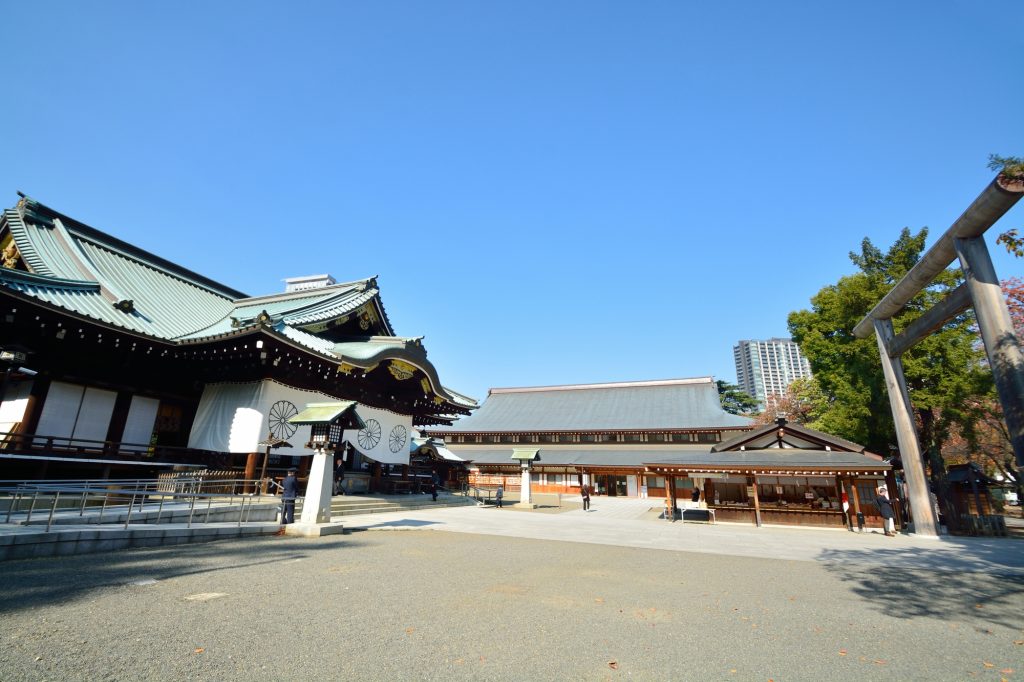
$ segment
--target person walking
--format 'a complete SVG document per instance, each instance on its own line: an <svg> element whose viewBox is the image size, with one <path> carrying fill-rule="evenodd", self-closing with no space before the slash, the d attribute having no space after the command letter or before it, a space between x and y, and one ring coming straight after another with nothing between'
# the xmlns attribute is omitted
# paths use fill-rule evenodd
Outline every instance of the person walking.
<svg viewBox="0 0 1024 682"><path fill-rule="evenodd" d="M502 508L503 498L503 486L499 485L496 492L496 508Z"/></svg>
<svg viewBox="0 0 1024 682"><path fill-rule="evenodd" d="M589 511L590 507L590 495L589 486L585 485L581 485L581 494L583 502L583 511Z"/></svg>
<svg viewBox="0 0 1024 682"><path fill-rule="evenodd" d="M294 523L294 516L298 487L295 468L289 468L282 485L282 497L283 501L282 520L283 525Z"/></svg>
<svg viewBox="0 0 1024 682"><path fill-rule="evenodd" d="M881 486L876 491L876 502L884 523L884 534L888 537L895 537L894 529L895 529L893 508L885 486Z"/></svg>

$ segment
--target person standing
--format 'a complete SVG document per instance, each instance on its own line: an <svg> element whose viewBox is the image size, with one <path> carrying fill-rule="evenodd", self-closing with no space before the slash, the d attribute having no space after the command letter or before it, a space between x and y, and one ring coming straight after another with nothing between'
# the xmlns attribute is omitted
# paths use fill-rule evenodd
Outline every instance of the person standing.
<svg viewBox="0 0 1024 682"><path fill-rule="evenodd" d="M343 485L345 476L344 469L345 463L343 459L339 458L336 464L334 475L334 488L333 495L344 495L345 493Z"/></svg>
<svg viewBox="0 0 1024 682"><path fill-rule="evenodd" d="M585 485L581 485L581 494L583 502L583 510L587 512L590 508L590 495L589 486Z"/></svg>
<svg viewBox="0 0 1024 682"><path fill-rule="evenodd" d="M894 529L895 529L893 508L888 496L887 489L884 485L876 489L876 502L884 523L884 535L890 537L895 537Z"/></svg>
<svg viewBox="0 0 1024 682"><path fill-rule="evenodd" d="M298 487L295 468L289 468L282 485L282 497L283 501L282 522L283 525L294 523L294 516Z"/></svg>
<svg viewBox="0 0 1024 682"><path fill-rule="evenodd" d="M503 486L499 485L496 492L496 508L502 508L503 498Z"/></svg>

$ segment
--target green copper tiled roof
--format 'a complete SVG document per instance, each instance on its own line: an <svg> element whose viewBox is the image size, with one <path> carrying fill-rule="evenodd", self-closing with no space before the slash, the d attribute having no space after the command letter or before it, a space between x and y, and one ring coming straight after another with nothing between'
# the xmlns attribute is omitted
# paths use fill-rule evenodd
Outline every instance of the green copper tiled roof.
<svg viewBox="0 0 1024 682"><path fill-rule="evenodd" d="M484 403L477 412L458 421L450 427L431 427L432 432L508 432L691 429L750 426L752 420L725 412L721 406L716 385L709 376L695 379L507 389L492 389Z"/></svg>
<svg viewBox="0 0 1024 682"><path fill-rule="evenodd" d="M460 409L474 409L477 402L443 388L418 338L395 338L374 277L310 290L253 297L248 296L81 223L25 196L16 207L0 213L0 231L8 230L27 271L0 267L0 288L102 324L176 343L198 343L229 335L265 330L267 334L278 334L341 365L347 363L369 370L390 359L412 363L426 375L439 399ZM340 343L305 330L318 323L338 320L367 306L378 321L374 327L390 335L352 338Z"/></svg>
<svg viewBox="0 0 1024 682"><path fill-rule="evenodd" d="M282 320L290 325L301 326L338 318L356 311L379 296L379 290L369 279L339 284L319 289L239 300L230 315L243 324L254 319L263 312L267 313L275 320Z"/></svg>
<svg viewBox="0 0 1024 682"><path fill-rule="evenodd" d="M339 402L308 403L305 408L297 414L288 419L289 423L296 424L325 423L330 423L345 413L355 409L357 403L353 401L337 401ZM362 423L361 418L355 413L355 419Z"/></svg>
<svg viewBox="0 0 1024 682"><path fill-rule="evenodd" d="M48 303L80 313L104 323L165 339L191 340L224 334L253 322L258 315L266 311L274 321L299 326L332 319L354 312L380 295L374 279L338 284L320 289L250 298L84 225L27 198L15 209L4 210L3 223L8 227L23 261L40 280L21 277L14 271L0 269L0 283ZM91 282L97 289L86 294L81 286L68 288L63 282ZM125 313L112 305L119 300L131 300L135 312ZM379 300L377 305L387 329L391 329ZM324 343L306 342L311 346L326 351ZM45 278L54 278L60 282L48 282Z"/></svg>
<svg viewBox="0 0 1024 682"><path fill-rule="evenodd" d="M50 216L49 222L32 212L24 219L17 210L4 211L4 219L24 261L40 279L31 281L10 270L0 268L0 284L50 304L82 314L107 324L160 338L173 338L207 325L224 316L234 306L227 289L217 290L193 279L188 271L168 268L165 262L144 252L126 253L122 243L112 240L106 246L92 229L69 229L60 217ZM71 290L59 283L69 281L91 282L96 288L95 293L85 295L77 289ZM119 300L131 300L134 308L133 312L124 312L113 306ZM44 278L56 278L51 284Z"/></svg>

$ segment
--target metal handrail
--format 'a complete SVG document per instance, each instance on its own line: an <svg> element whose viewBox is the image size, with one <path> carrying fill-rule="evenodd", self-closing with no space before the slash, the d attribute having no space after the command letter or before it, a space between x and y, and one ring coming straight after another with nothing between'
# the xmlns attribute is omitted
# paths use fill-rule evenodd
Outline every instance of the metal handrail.
<svg viewBox="0 0 1024 682"><path fill-rule="evenodd" d="M133 458L172 457L188 456L193 459L197 456L213 456L223 454L215 451L175 446L100 440L30 433L0 432L0 443L5 450L32 452L51 452L56 455L70 456L88 454L111 456L124 456Z"/></svg>
<svg viewBox="0 0 1024 682"><path fill-rule="evenodd" d="M495 499L496 495L496 489L486 489L467 484L464 487L465 495L470 496L478 502ZM470 494L470 491L475 491L475 494Z"/></svg>
<svg viewBox="0 0 1024 682"><path fill-rule="evenodd" d="M203 492L203 480L198 478L184 481L191 484L191 490L161 490L159 486L167 482L160 480L144 480L122 481L113 480L57 481L1 481L15 485L0 485L0 497L7 496L9 500L6 522L10 523L13 515L26 499L31 498L23 523L29 524L39 502L52 496L46 530L50 532L63 494L77 501L71 510L77 509L79 517L83 516L89 500L101 501L97 522L101 523L110 501L128 498L124 526L128 528L135 509L140 514L145 511L148 498L154 498L157 509L157 523L161 517L167 500L187 502L189 510L188 527L192 525L197 500L206 500L207 508L202 522L209 522L214 500L226 498L228 508L236 505L236 497L240 499L237 522L239 526L251 516L252 506L259 495L256 481L250 479L206 480L209 488L221 488L230 483L230 492L220 490ZM250 489L255 492L243 492Z"/></svg>

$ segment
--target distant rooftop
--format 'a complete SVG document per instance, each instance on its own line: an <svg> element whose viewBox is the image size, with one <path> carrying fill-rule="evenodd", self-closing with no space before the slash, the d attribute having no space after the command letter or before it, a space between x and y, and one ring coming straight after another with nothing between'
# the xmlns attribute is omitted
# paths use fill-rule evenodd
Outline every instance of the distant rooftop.
<svg viewBox="0 0 1024 682"><path fill-rule="evenodd" d="M493 388L478 411L448 427L431 427L431 432L506 432L688 429L746 427L752 425L749 419L727 413L722 409L715 381L711 376L699 378L515 388Z"/></svg>
<svg viewBox="0 0 1024 682"><path fill-rule="evenodd" d="M329 274L320 274L289 278L284 279L286 286L286 293L326 287L337 283L335 279Z"/></svg>

